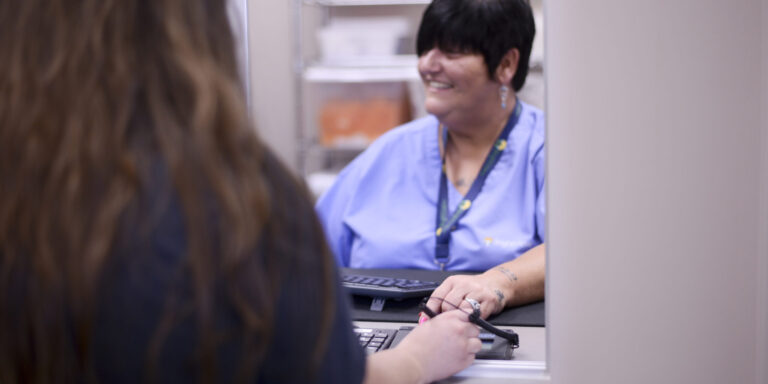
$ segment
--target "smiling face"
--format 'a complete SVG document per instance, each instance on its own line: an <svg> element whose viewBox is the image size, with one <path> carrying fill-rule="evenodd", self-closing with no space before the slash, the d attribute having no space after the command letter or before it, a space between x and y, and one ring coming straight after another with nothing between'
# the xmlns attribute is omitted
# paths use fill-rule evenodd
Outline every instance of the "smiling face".
<svg viewBox="0 0 768 384"><path fill-rule="evenodd" d="M487 68L482 55L478 54L454 53L448 53L434 47L419 57L418 64L418 69L425 86L426 95L425 104L427 112L434 115L442 122L449 126L479 119L487 115L492 108L498 109L500 83L489 78Z"/></svg>

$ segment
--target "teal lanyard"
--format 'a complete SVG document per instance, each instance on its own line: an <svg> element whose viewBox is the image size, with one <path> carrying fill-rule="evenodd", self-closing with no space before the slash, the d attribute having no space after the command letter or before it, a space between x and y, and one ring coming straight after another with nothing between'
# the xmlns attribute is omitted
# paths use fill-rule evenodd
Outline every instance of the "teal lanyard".
<svg viewBox="0 0 768 384"><path fill-rule="evenodd" d="M520 102L516 100L515 108L507 123L492 147L470 189L454 210L453 214L449 214L448 207L448 196L447 177L445 169L445 149L443 152L436 224L436 236L435 263L443 270L449 258L449 247L452 231L456 229L458 223L470 209L474 200L479 194L488 176L497 163L507 145L507 138L519 119L522 108ZM443 129L443 146L448 142L447 129Z"/></svg>

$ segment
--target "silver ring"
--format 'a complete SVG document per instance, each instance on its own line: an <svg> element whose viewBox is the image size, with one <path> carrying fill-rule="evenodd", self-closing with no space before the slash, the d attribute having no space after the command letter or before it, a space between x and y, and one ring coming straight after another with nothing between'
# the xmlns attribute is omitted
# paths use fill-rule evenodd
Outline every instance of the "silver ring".
<svg viewBox="0 0 768 384"><path fill-rule="evenodd" d="M474 299L468 298L463 299L470 304L472 306L473 310L480 310L480 303Z"/></svg>

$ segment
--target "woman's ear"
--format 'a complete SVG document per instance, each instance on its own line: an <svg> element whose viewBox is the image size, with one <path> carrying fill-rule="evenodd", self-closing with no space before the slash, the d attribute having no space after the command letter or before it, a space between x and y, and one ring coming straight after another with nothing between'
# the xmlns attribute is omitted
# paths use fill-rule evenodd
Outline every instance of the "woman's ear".
<svg viewBox="0 0 768 384"><path fill-rule="evenodd" d="M515 48L512 48L502 57L496 70L496 78L500 83L510 85L513 78L517 70L520 57L519 49Z"/></svg>

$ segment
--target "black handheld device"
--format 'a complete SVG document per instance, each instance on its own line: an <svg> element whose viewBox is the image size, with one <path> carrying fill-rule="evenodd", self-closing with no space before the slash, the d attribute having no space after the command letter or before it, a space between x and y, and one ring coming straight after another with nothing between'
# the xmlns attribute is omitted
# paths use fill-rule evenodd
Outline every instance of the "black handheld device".
<svg viewBox="0 0 768 384"><path fill-rule="evenodd" d="M481 318L479 308L475 307L469 317L469 321L477 325L487 331L508 341L511 348L515 349L519 347L519 335L513 331L508 331L500 329ZM431 318L438 315L427 306L427 302L431 299L437 299L433 297L425 297L420 304L420 308L425 314Z"/></svg>

